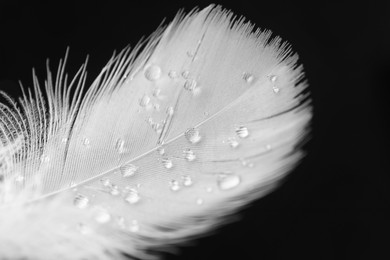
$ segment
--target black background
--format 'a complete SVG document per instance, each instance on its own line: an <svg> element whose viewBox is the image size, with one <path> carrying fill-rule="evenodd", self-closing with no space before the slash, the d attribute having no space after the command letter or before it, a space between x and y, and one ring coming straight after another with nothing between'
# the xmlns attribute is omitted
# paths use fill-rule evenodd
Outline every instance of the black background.
<svg viewBox="0 0 390 260"><path fill-rule="evenodd" d="M389 141L387 124L389 103L386 91L389 86L390 66L390 5L380 1L325 3L327 2L239 1L232 3L214 1L251 21L261 28L267 28L291 43L304 65L313 99L314 113L312 139L305 147L309 154L299 167L295 169L278 190L253 204L240 214L241 220L224 228L181 249L177 255L166 254L167 259L380 259L390 259L389 246L390 235L388 149ZM128 44L135 45L141 37L151 34L160 24L163 19L172 20L178 10L182 8L189 12L195 6L204 7L213 2L201 1L152 2L136 3L132 1L104 1L100 3L89 1L0 1L0 89L19 96L17 81L21 79L24 85L32 86L31 67L36 68L39 79L45 79L45 59L50 58L53 70L64 55L67 46L71 46L67 72L71 74L75 72L89 53L90 57L88 69L89 83L97 75L114 50L120 50Z"/></svg>

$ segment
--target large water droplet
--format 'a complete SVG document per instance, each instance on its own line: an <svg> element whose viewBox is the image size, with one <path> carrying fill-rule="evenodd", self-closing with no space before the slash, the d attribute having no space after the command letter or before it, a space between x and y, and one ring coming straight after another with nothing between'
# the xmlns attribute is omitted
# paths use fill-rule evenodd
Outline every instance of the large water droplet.
<svg viewBox="0 0 390 260"><path fill-rule="evenodd" d="M89 201L88 197L85 196L80 194L76 196L73 202L75 206L81 209L82 209L87 207L89 203Z"/></svg>
<svg viewBox="0 0 390 260"><path fill-rule="evenodd" d="M106 223L110 221L111 219L111 215L106 211L102 209L100 210L99 210L95 218L96 221L100 223Z"/></svg>
<svg viewBox="0 0 390 260"><path fill-rule="evenodd" d="M248 84L252 83L254 81L255 77L250 73L245 72L242 77Z"/></svg>
<svg viewBox="0 0 390 260"><path fill-rule="evenodd" d="M125 202L126 201L130 204L134 204L140 201L140 197L138 191L135 189L130 189L127 191L128 193L125 198Z"/></svg>
<svg viewBox="0 0 390 260"><path fill-rule="evenodd" d="M202 138L200 134L198 129L196 128L188 128L190 129L186 130L185 134L184 134L186 139L191 143L194 144L200 142L201 138Z"/></svg>
<svg viewBox="0 0 390 260"><path fill-rule="evenodd" d="M187 149L183 151L184 156L186 160L190 162L195 160L196 159L196 155L194 153L191 149Z"/></svg>
<svg viewBox="0 0 390 260"><path fill-rule="evenodd" d="M173 167L173 163L172 160L171 160L167 158L164 158L161 160L164 167L168 169L171 169Z"/></svg>
<svg viewBox="0 0 390 260"><path fill-rule="evenodd" d="M197 84L196 80L192 79L189 79L185 81L184 85L184 89L185 89L189 91L194 91L197 85Z"/></svg>
<svg viewBox="0 0 390 260"><path fill-rule="evenodd" d="M178 191L180 189L180 185L178 181L174 180L173 179L170 183L170 189L173 191Z"/></svg>
<svg viewBox="0 0 390 260"><path fill-rule="evenodd" d="M239 146L239 142L234 138L229 138L228 140L228 144L233 148L235 148Z"/></svg>
<svg viewBox="0 0 390 260"><path fill-rule="evenodd" d="M183 178L182 179L183 185L187 187L192 185L193 183L192 178L190 176L186 175L181 177Z"/></svg>
<svg viewBox="0 0 390 260"><path fill-rule="evenodd" d="M240 126L236 128L236 134L241 138L245 138L249 136L249 132L247 128L248 127Z"/></svg>
<svg viewBox="0 0 390 260"><path fill-rule="evenodd" d="M139 102L140 106L144 107L148 105L150 101L150 97L146 95L144 95L140 100Z"/></svg>
<svg viewBox="0 0 390 260"><path fill-rule="evenodd" d="M139 167L136 166L132 164L125 164L120 167L120 171L123 177L129 177L134 175L138 169Z"/></svg>
<svg viewBox="0 0 390 260"><path fill-rule="evenodd" d="M239 176L235 175L220 175L218 179L218 187L222 190L227 190L232 189L236 187L240 184L241 180Z"/></svg>
<svg viewBox="0 0 390 260"><path fill-rule="evenodd" d="M124 151L124 147L125 141L119 138L118 138L115 145L115 149L119 152L117 153L123 153Z"/></svg>
<svg viewBox="0 0 390 260"><path fill-rule="evenodd" d="M147 80L148 79L150 81L154 81L160 78L162 72L160 67L156 65L151 65L146 69L144 74Z"/></svg>

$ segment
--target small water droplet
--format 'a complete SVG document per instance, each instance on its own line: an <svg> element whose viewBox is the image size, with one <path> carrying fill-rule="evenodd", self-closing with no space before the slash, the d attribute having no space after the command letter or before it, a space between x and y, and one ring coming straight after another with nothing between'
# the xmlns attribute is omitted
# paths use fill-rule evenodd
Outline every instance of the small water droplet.
<svg viewBox="0 0 390 260"><path fill-rule="evenodd" d="M108 179L102 179L100 180L103 186L105 187L109 187L111 184L110 180Z"/></svg>
<svg viewBox="0 0 390 260"><path fill-rule="evenodd" d="M180 188L179 182L175 180L172 180L170 183L170 189L173 191L178 191Z"/></svg>
<svg viewBox="0 0 390 260"><path fill-rule="evenodd" d="M120 194L120 192L117 186L116 185L112 185L110 188L110 194L116 196Z"/></svg>
<svg viewBox="0 0 390 260"><path fill-rule="evenodd" d="M277 76L276 75L273 75L269 76L270 81L273 83L275 83L277 79Z"/></svg>
<svg viewBox="0 0 390 260"><path fill-rule="evenodd" d="M172 106L168 106L170 107L167 107L166 111L167 115L171 115L170 116L174 114L174 108Z"/></svg>
<svg viewBox="0 0 390 260"><path fill-rule="evenodd" d="M18 175L15 179L16 182L21 183L25 180L24 176L20 175Z"/></svg>
<svg viewBox="0 0 390 260"><path fill-rule="evenodd" d="M280 89L277 87L273 86L273 92L276 94L280 92Z"/></svg>
<svg viewBox="0 0 390 260"><path fill-rule="evenodd" d="M193 183L192 178L190 176L186 175L181 177L183 178L182 179L183 185L187 187L192 185Z"/></svg>
<svg viewBox="0 0 390 260"><path fill-rule="evenodd" d="M82 142L84 146L88 146L90 144L90 140L87 138L83 138L83 141Z"/></svg>
<svg viewBox="0 0 390 260"><path fill-rule="evenodd" d="M202 200L204 199L198 198L196 200L196 204L198 205L202 205L204 201Z"/></svg>
<svg viewBox="0 0 390 260"><path fill-rule="evenodd" d="M254 77L252 74L245 72L242 77L246 82L250 84L251 83L253 82L255 78Z"/></svg>
<svg viewBox="0 0 390 260"><path fill-rule="evenodd" d="M84 196L85 195L78 194L75 198L73 202L75 206L81 209L83 209L87 207L89 203L89 201L88 197Z"/></svg>
<svg viewBox="0 0 390 260"><path fill-rule="evenodd" d="M161 89L157 88L155 89L154 90L152 95L155 97L158 97L160 95L161 91Z"/></svg>
<svg viewBox="0 0 390 260"><path fill-rule="evenodd" d="M174 79L178 77L178 73L176 71L172 70L168 73L168 76L172 79Z"/></svg>
<svg viewBox="0 0 390 260"><path fill-rule="evenodd" d="M184 89L185 89L189 91L194 91L197 85L197 84L196 80L192 79L189 79L185 81L184 85Z"/></svg>
<svg viewBox="0 0 390 260"><path fill-rule="evenodd" d="M202 138L200 134L198 129L196 128L190 128L188 129L187 129L185 133L184 132L185 137L190 143L194 144L200 142L200 141Z"/></svg>
<svg viewBox="0 0 390 260"><path fill-rule="evenodd" d="M196 155L194 153L191 149L187 149L183 151L185 159L190 162L195 160L196 159Z"/></svg>
<svg viewBox="0 0 390 260"><path fill-rule="evenodd" d="M254 163L248 163L248 165L246 165L250 168L253 168L254 167Z"/></svg>
<svg viewBox="0 0 390 260"><path fill-rule="evenodd" d="M266 145L266 150L268 150L268 151L272 149L272 146L269 144Z"/></svg>
<svg viewBox="0 0 390 260"><path fill-rule="evenodd" d="M141 199L137 190L135 189L130 189L126 192L128 193L125 198L125 202L126 201L130 204L134 204L140 201L140 199Z"/></svg>
<svg viewBox="0 0 390 260"><path fill-rule="evenodd" d="M183 74L181 74L184 79L188 79L190 72L187 70L186 70L181 73Z"/></svg>
<svg viewBox="0 0 390 260"><path fill-rule="evenodd" d="M239 146L239 142L234 138L229 138L228 140L228 144L233 148L235 148Z"/></svg>
<svg viewBox="0 0 390 260"><path fill-rule="evenodd" d="M138 169L139 167L136 166L132 164L125 164L120 167L120 171L123 177L129 177L134 175Z"/></svg>
<svg viewBox="0 0 390 260"><path fill-rule="evenodd" d="M68 138L65 137L61 139L62 144L63 143L67 143L68 142Z"/></svg>
<svg viewBox="0 0 390 260"><path fill-rule="evenodd" d="M123 140L119 138L118 138L115 145L115 149L119 152L117 153L123 153L124 151L124 144L125 144L124 140Z"/></svg>
<svg viewBox="0 0 390 260"><path fill-rule="evenodd" d="M99 210L95 218L96 221L100 223L106 223L110 221L111 219L111 215L107 212L104 210Z"/></svg>
<svg viewBox="0 0 390 260"><path fill-rule="evenodd" d="M140 106L144 107L148 105L150 101L150 97L146 95L144 95L140 100L139 102Z"/></svg>
<svg viewBox="0 0 390 260"><path fill-rule="evenodd" d="M167 158L163 158L162 161L163 166L167 169L171 169L173 167L173 163L172 160L171 160Z"/></svg>
<svg viewBox="0 0 390 260"><path fill-rule="evenodd" d="M247 128L248 127L240 126L236 128L236 134L241 138L247 138L249 136L249 132Z"/></svg>
<svg viewBox="0 0 390 260"><path fill-rule="evenodd" d="M210 187L207 187L206 190L209 194L210 193L214 190Z"/></svg>
<svg viewBox="0 0 390 260"><path fill-rule="evenodd" d="M162 72L160 67L156 65L151 65L146 69L144 74L147 80L148 79L150 81L154 81L160 78Z"/></svg>
<svg viewBox="0 0 390 260"><path fill-rule="evenodd" d="M209 112L205 111L204 114L207 118L209 116Z"/></svg>
<svg viewBox="0 0 390 260"><path fill-rule="evenodd" d="M239 176L235 175L220 175L218 179L218 187L222 190L227 190L232 189L236 187L240 184L241 180Z"/></svg>
<svg viewBox="0 0 390 260"><path fill-rule="evenodd" d="M137 220L133 220L131 223L130 227L129 228L130 231L133 232L138 232L139 230L139 225Z"/></svg>
<svg viewBox="0 0 390 260"><path fill-rule="evenodd" d="M164 155L165 153L165 149L163 147L159 147L157 150L160 155Z"/></svg>

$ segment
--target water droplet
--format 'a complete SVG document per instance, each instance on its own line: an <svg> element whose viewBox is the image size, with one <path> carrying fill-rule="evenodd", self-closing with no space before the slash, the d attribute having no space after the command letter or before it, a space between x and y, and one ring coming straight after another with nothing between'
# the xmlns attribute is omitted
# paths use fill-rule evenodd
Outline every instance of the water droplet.
<svg viewBox="0 0 390 260"><path fill-rule="evenodd" d="M209 112L205 111L204 114L207 118L209 116Z"/></svg>
<svg viewBox="0 0 390 260"><path fill-rule="evenodd" d="M146 95L144 95L140 100L139 102L140 106L144 107L148 105L150 101L150 97Z"/></svg>
<svg viewBox="0 0 390 260"><path fill-rule="evenodd" d="M183 185L187 187L192 185L193 183L192 178L190 176L186 175L181 177L183 178L182 179Z"/></svg>
<svg viewBox="0 0 390 260"><path fill-rule="evenodd" d="M250 163L247 165L249 168L253 168L254 167L254 163Z"/></svg>
<svg viewBox="0 0 390 260"><path fill-rule="evenodd" d="M184 85L184 89L185 89L189 91L194 91L197 85L197 84L196 80L192 79L189 79L185 81Z"/></svg>
<svg viewBox="0 0 390 260"><path fill-rule="evenodd" d="M165 153L165 149L163 147L159 147L157 150L160 155L164 155Z"/></svg>
<svg viewBox="0 0 390 260"><path fill-rule="evenodd" d="M181 74L184 79L188 79L190 72L187 70L186 70L181 73L183 74Z"/></svg>
<svg viewBox="0 0 390 260"><path fill-rule="evenodd" d="M186 130L185 135L184 133L186 139L191 143L194 144L200 142L201 138L202 138L200 134L199 135L199 130L195 128L188 128L190 129Z"/></svg>
<svg viewBox="0 0 390 260"><path fill-rule="evenodd" d="M245 72L242 77L246 82L250 84L251 83L253 82L255 78L254 77L252 74Z"/></svg>
<svg viewBox="0 0 390 260"><path fill-rule="evenodd" d="M111 219L111 215L107 212L104 210L99 210L95 218L96 221L100 223L106 223L110 221Z"/></svg>
<svg viewBox="0 0 390 260"><path fill-rule="evenodd" d="M68 138L65 137L61 139L62 144L63 143L67 143L68 142Z"/></svg>
<svg viewBox="0 0 390 260"><path fill-rule="evenodd" d="M229 138L228 140L228 144L233 148L235 148L239 146L239 142L234 138Z"/></svg>
<svg viewBox="0 0 390 260"><path fill-rule="evenodd" d="M247 138L249 136L249 132L247 128L243 126L240 126L236 128L236 134L241 138Z"/></svg>
<svg viewBox="0 0 390 260"><path fill-rule="evenodd" d="M170 72L169 70L168 76L173 79L177 78L178 76L177 72L173 70L171 70Z"/></svg>
<svg viewBox="0 0 390 260"><path fill-rule="evenodd" d="M133 220L129 228L130 231L133 232L137 232L139 231L139 227L138 222L137 220Z"/></svg>
<svg viewBox="0 0 390 260"><path fill-rule="evenodd" d="M116 196L120 194L118 187L116 185L112 185L110 188L110 194Z"/></svg>
<svg viewBox="0 0 390 260"><path fill-rule="evenodd" d="M151 65L146 69L144 74L147 80L148 79L150 81L154 81L160 78L162 72L160 67L156 65Z"/></svg>
<svg viewBox="0 0 390 260"><path fill-rule="evenodd" d="M214 190L210 187L207 187L206 190L209 194L210 193Z"/></svg>
<svg viewBox="0 0 390 260"><path fill-rule="evenodd" d="M125 202L126 201L130 204L134 204L140 201L140 197L138 191L135 189L130 189L126 192L128 193L125 198Z"/></svg>
<svg viewBox="0 0 390 260"><path fill-rule="evenodd" d="M273 91L275 94L279 93L280 89L277 87L273 86Z"/></svg>
<svg viewBox="0 0 390 260"><path fill-rule="evenodd" d="M277 79L277 76L276 75L273 75L269 76L270 81L273 83L275 83Z"/></svg>
<svg viewBox="0 0 390 260"><path fill-rule="evenodd" d="M136 166L132 164L125 164L127 165L123 165L120 167L120 171L123 177L129 177L134 175L138 169L139 167Z"/></svg>
<svg viewBox="0 0 390 260"><path fill-rule="evenodd" d="M163 166L167 169L169 169L173 167L173 165L172 160L171 160L167 158L163 158L162 161Z"/></svg>
<svg viewBox="0 0 390 260"><path fill-rule="evenodd" d="M202 205L204 201L202 200L204 199L198 198L196 200L196 204L198 205Z"/></svg>
<svg viewBox="0 0 390 260"><path fill-rule="evenodd" d="M102 179L100 180L103 186L105 187L109 187L111 184L110 180L108 179Z"/></svg>
<svg viewBox="0 0 390 260"><path fill-rule="evenodd" d="M124 144L125 144L124 140L123 140L119 138L118 138L115 145L115 149L120 153L123 153L124 151Z"/></svg>
<svg viewBox="0 0 390 260"><path fill-rule="evenodd" d="M218 187L222 190L227 190L232 189L236 187L240 184L241 180L239 176L235 175L220 175L218 179Z"/></svg>
<svg viewBox="0 0 390 260"><path fill-rule="evenodd" d="M183 151L185 159L190 162L195 160L196 159L196 155L194 153L191 149L187 149Z"/></svg>
<svg viewBox="0 0 390 260"><path fill-rule="evenodd" d="M155 97L158 97L160 95L161 91L161 89L157 88L155 89L154 90L152 95Z"/></svg>
<svg viewBox="0 0 390 260"><path fill-rule="evenodd" d="M84 146L88 146L90 144L90 140L87 138L83 138L83 141L82 142Z"/></svg>
<svg viewBox="0 0 390 260"><path fill-rule="evenodd" d="M76 196L73 202L75 206L81 209L82 209L87 207L89 203L89 201L88 197L85 196L80 194Z"/></svg>
<svg viewBox="0 0 390 260"><path fill-rule="evenodd" d="M173 191L178 191L180 188L179 182L175 180L172 180L170 183L170 189Z"/></svg>
<svg viewBox="0 0 390 260"><path fill-rule="evenodd" d="M174 108L171 106L169 106L166 111L167 115L171 115L169 116L173 115L174 111Z"/></svg>

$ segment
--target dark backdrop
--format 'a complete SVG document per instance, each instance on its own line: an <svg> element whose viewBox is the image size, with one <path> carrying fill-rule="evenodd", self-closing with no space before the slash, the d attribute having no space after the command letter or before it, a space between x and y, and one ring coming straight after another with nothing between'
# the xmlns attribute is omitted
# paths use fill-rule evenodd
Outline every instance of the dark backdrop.
<svg viewBox="0 0 390 260"><path fill-rule="evenodd" d="M312 139L305 147L309 154L299 167L295 169L278 190L253 204L242 212L240 221L220 229L210 236L197 240L190 246L181 247L181 252L177 255L166 254L167 259L341 259L389 259L389 210L388 136L387 113L389 106L387 91L390 72L390 7L388 1L348 2L339 1L336 5L324 2L240 1L229 3L214 1L254 22L259 27L269 29L291 43L304 65L313 99L314 113ZM98 73L115 49L120 50L128 44L135 45L142 36L151 34L166 16L169 22L181 7L188 11L196 6L205 7L212 2L202 1L161 1L157 3L146 1L142 4L131 1L109 1L98 3L90 1L16 1L0 1L0 89L19 96L17 82L21 79L24 85L31 86L31 68L35 67L41 81L45 78L45 59L50 58L53 69L64 55L67 46L71 47L67 71L74 74L88 53L90 56L88 70L90 82Z"/></svg>

